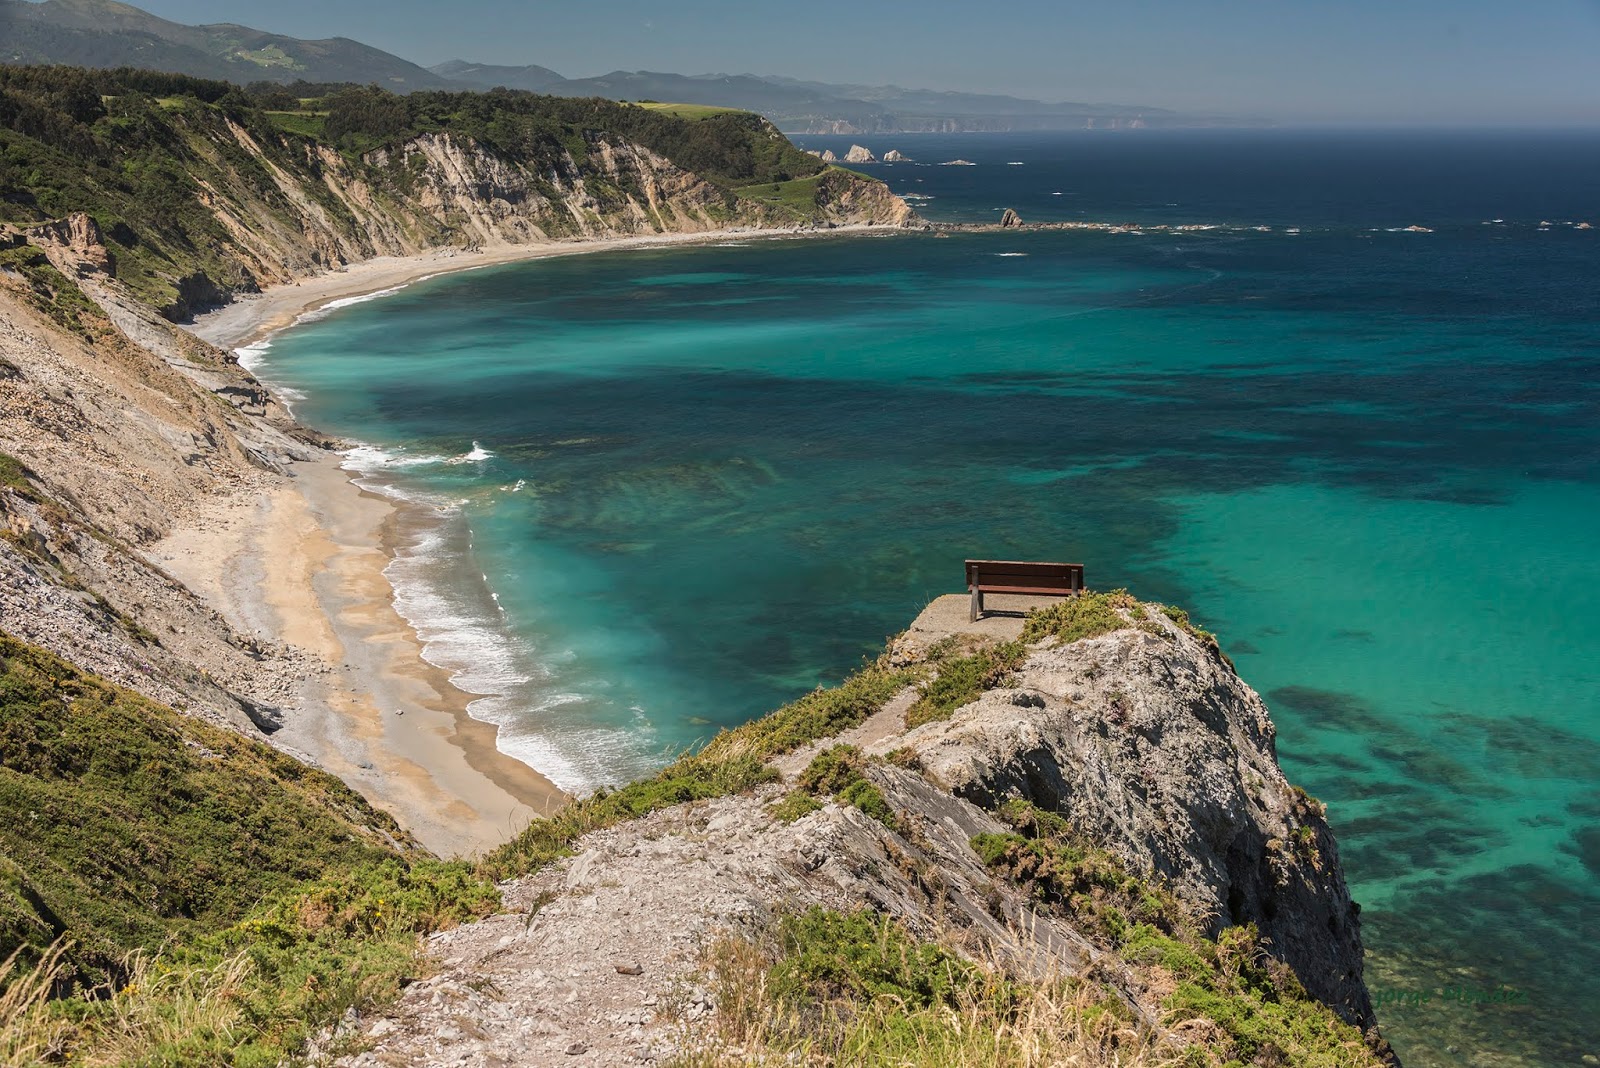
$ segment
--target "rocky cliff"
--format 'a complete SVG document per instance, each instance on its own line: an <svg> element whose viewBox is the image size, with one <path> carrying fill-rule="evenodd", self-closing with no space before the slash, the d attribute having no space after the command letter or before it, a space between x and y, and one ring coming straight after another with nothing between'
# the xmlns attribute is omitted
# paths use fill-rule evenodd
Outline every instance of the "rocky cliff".
<svg viewBox="0 0 1600 1068"><path fill-rule="evenodd" d="M1210 640L1181 617L1121 596L1088 637L1024 631L1018 619L966 624L964 596L936 601L873 670L890 696L853 716L854 724L770 756L761 786L597 829L570 845L571 857L502 886L508 913L437 936L430 945L440 972L409 990L393 1010L352 1024L370 1049L348 1065L552 1063L764 1063L773 1054L820 1064L796 1051L794 1030L752 1020L749 985L792 979L794 915L872 915L1034 990L1088 984L1124 1021L1113 1039L1053 1034L1049 1063L1377 1065L1394 1059L1377 1032L1363 977L1359 925L1320 806L1288 783L1276 763L1268 711ZM848 949L827 945L830 989L850 986ZM922 723L944 677L964 688L954 708ZM740 973L738 946L768 946L770 972ZM756 751L760 734L748 732L724 753ZM999 1035L989 1063L1017 1063ZM762 1002L757 1017L784 1012L782 1002ZM943 1063L984 1063L951 1049Z"/></svg>
<svg viewBox="0 0 1600 1068"><path fill-rule="evenodd" d="M563 100L522 93L419 93L401 98L378 89L346 88L304 101L274 90L252 90L155 72L0 67L0 222L24 230L36 244L78 251L82 264L118 279L137 299L177 321L246 293L373 257L635 235L696 233L720 229L786 229L853 224L902 225L915 219L906 204L873 178L827 169L755 114L724 110L690 117L596 100ZM825 206L803 196L761 197L777 185L821 177L831 188L852 187ZM86 227L64 222L76 212Z"/></svg>
<svg viewBox="0 0 1600 1068"><path fill-rule="evenodd" d="M240 633L142 551L158 538L195 519L200 503L216 494L265 486L288 464L318 452L318 438L296 427L268 392L227 354L194 338L138 304L90 267L103 255L90 220L77 216L34 236L45 245L17 244L0 259L0 628L156 700L253 733L276 731L291 678L306 666L296 654ZM52 266L46 252L82 276L74 279Z"/></svg>
<svg viewBox="0 0 1600 1068"><path fill-rule="evenodd" d="M840 192L812 214L801 214L733 194L640 145L597 136L581 159L566 150L544 171L502 157L469 139L447 133L426 134L351 161L327 146L309 146L300 172L276 165L245 129L230 123L226 134L269 172L277 197L255 195L230 174L220 179L227 192L207 198L207 205L228 233L240 273L228 285L244 290L281 284L315 272L375 257L412 255L440 247L480 248L663 233L698 233L735 227L784 229L843 224L905 225L915 220L910 208L883 185L837 171L827 181ZM279 198L293 207L292 213L269 210L266 204Z"/></svg>

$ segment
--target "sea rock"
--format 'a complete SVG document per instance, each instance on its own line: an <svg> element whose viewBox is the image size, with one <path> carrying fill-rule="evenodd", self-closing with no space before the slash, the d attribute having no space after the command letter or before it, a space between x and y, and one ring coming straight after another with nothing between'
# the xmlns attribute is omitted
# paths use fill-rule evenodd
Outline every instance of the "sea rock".
<svg viewBox="0 0 1600 1068"><path fill-rule="evenodd" d="M898 150L891 150L883 156L883 162L910 162L911 158L906 156Z"/></svg>
<svg viewBox="0 0 1600 1068"><path fill-rule="evenodd" d="M974 162L963 159L956 159L951 161L948 161L941 165L948 166L975 166Z"/></svg>
<svg viewBox="0 0 1600 1068"><path fill-rule="evenodd" d="M1013 209L1008 207L1004 211L999 222L999 226L1003 228L1016 228L1023 226L1023 221L1019 214Z"/></svg>
<svg viewBox="0 0 1600 1068"><path fill-rule="evenodd" d="M845 162L859 164L874 163L878 162L877 158L869 149L859 145L852 145L845 157Z"/></svg>
<svg viewBox="0 0 1600 1068"><path fill-rule="evenodd" d="M823 150L819 157L825 162L832 163L838 161L838 157L830 150Z"/></svg>

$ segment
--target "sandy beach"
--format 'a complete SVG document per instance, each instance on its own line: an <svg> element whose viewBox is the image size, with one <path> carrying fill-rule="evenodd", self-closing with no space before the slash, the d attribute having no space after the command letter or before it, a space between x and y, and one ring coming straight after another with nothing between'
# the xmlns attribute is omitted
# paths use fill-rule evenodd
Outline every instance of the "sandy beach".
<svg viewBox="0 0 1600 1068"><path fill-rule="evenodd" d="M568 796L534 769L496 749L497 727L471 718L467 708L473 697L454 686L446 672L425 661L423 643L394 607L394 591L384 571L409 528L432 518L425 508L363 490L332 453L294 466L288 475L210 502L201 521L164 539L154 550L173 572L241 630L309 652L321 668L297 682L302 702L273 740L342 778L442 856L478 856L509 839L534 816L553 812ZM495 248L472 252L442 250L414 257L374 259L254 295L201 317L187 329L213 344L236 349L259 341L333 301L376 293L436 275L525 260L609 251L797 236L791 232L737 230ZM884 231L890 227L843 227L801 236Z"/></svg>
<svg viewBox="0 0 1600 1068"><path fill-rule="evenodd" d="M393 591L384 572L408 515L393 502L355 486L335 455L296 465L289 479L213 501L201 521L164 539L155 548L171 571L243 631L309 652L318 666L297 681L301 705L290 713L273 741L336 775L391 814L426 846L443 856L475 856L507 840L533 817L555 811L567 797L532 768L497 751L495 726L472 719L466 708L472 696L454 687L446 673L423 660L421 641L393 606Z"/></svg>
<svg viewBox="0 0 1600 1068"><path fill-rule="evenodd" d="M372 294L438 275L522 261L614 251L760 240L803 239L872 233L905 233L902 227L851 225L824 230L730 230L662 234L532 245L493 246L474 251L442 249L411 257L379 257L241 298L224 307L197 317L186 329L205 340L225 348L238 348L252 344L294 324L300 316L338 300Z"/></svg>

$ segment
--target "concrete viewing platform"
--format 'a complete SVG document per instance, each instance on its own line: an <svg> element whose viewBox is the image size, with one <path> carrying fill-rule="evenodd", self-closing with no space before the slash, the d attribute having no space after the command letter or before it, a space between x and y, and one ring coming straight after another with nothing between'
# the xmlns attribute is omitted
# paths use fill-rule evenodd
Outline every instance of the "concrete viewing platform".
<svg viewBox="0 0 1600 1068"><path fill-rule="evenodd" d="M972 635L1004 641L1019 638L1023 628L1023 616L1029 610L1046 607L1060 601L1062 597L1046 595L989 594L985 602L986 615L975 621L970 620L970 599L968 593L943 595L930 602L910 625L904 639L924 647L950 635Z"/></svg>

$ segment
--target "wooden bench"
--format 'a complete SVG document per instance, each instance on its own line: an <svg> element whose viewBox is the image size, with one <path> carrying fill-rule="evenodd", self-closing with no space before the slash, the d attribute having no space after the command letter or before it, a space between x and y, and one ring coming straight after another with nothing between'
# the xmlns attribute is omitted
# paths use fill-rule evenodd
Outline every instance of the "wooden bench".
<svg viewBox="0 0 1600 1068"><path fill-rule="evenodd" d="M1084 588L1084 568L1081 564L1041 562L966 560L967 584L971 598L970 620L975 621L984 615L983 598L985 593L1072 596L1080 595Z"/></svg>

